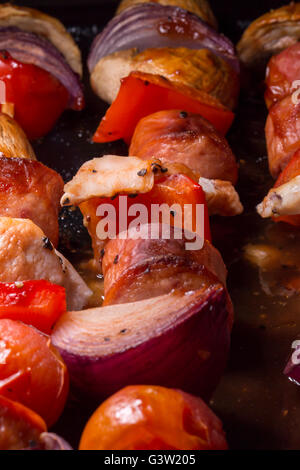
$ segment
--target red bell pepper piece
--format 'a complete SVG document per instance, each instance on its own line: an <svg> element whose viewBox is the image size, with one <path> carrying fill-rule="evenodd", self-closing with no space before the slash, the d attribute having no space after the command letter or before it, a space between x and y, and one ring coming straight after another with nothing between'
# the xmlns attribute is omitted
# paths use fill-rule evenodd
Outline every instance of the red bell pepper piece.
<svg viewBox="0 0 300 470"><path fill-rule="evenodd" d="M133 72L127 77L122 79L121 86L117 97L108 110L99 125L93 138L93 142L107 142L122 139L129 145L137 123L143 118L148 115L162 110L181 109L186 111L200 114L215 126L217 130L225 135L231 125L234 118L234 114L213 97L202 91L191 88L187 86L175 84L160 76L156 75L137 72Z"/></svg>
<svg viewBox="0 0 300 470"><path fill-rule="evenodd" d="M163 177L156 181L151 191L144 194L139 194L135 197L125 196L127 199L127 212L133 204L142 204L147 208L148 214L148 223L154 222L151 219L151 204L166 204L171 207L174 204L179 204L182 209L182 214L184 219L184 204L190 204L192 207L192 219L191 223L194 233L196 230L196 204L202 204L204 207L204 224L203 231L205 239L211 241L209 218L205 195L200 185L184 174L176 174ZM112 200L109 198L93 198L80 204L80 208L84 216L88 222L88 229L93 241L94 254L96 261L101 258L100 251L101 247L96 243L99 239L97 233L97 227L102 217L96 215L97 209L101 204L111 204L115 208L116 218L116 235L120 232L119 221L119 213L120 195ZM133 216L127 216L127 226L121 229L126 230L136 217ZM176 219L170 214L169 222L172 225L176 224ZM185 225L182 221L182 229Z"/></svg>
<svg viewBox="0 0 300 470"><path fill-rule="evenodd" d="M29 139L36 139L48 133L51 129L67 105L69 94L66 88L53 76L48 72L32 64L28 64L22 63L12 58L7 52L0 54L0 80L5 83L5 102L14 104L14 117L26 133Z"/></svg>
<svg viewBox="0 0 300 470"><path fill-rule="evenodd" d="M66 310L66 297L64 288L44 280L35 280L31 281L26 281L11 283L0 283L0 319L5 319L18 320L35 327L46 334L50 334L54 324L58 319Z"/></svg>
<svg viewBox="0 0 300 470"><path fill-rule="evenodd" d="M179 204L182 208L182 213L184 213L184 205L189 204L193 206L192 217L192 224L193 231L196 231L196 205L201 203L204 207L204 239L211 241L209 217L206 201L205 194L201 186L186 175L182 174L174 174L163 178L156 183L151 191L147 194L143 194L134 200L130 199L130 204L137 202L139 204L141 199L144 199L143 203L150 208L151 204L164 203L170 206L173 204ZM184 229L184 221L182 221L182 226Z"/></svg>

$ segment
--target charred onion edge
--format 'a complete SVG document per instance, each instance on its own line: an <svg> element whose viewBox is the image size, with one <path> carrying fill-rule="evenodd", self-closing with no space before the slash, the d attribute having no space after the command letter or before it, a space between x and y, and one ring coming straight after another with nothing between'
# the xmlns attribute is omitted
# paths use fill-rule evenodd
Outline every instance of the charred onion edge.
<svg viewBox="0 0 300 470"><path fill-rule="evenodd" d="M170 6L165 6L155 3L145 3L125 10L110 21L101 33L96 36L92 44L88 60L88 68L91 73L100 59L115 52L132 48L138 46L140 52L150 47L177 47L181 46L196 49L206 48L227 61L237 73L239 70L239 63L235 54L235 50L231 41L223 35L218 33L211 27L194 14L178 7ZM164 24L168 22L168 18L179 20L186 25L191 25L195 30L192 38L185 34L177 33L165 34L158 31L160 21Z"/></svg>
<svg viewBox="0 0 300 470"><path fill-rule="evenodd" d="M68 107L72 109L79 110L83 108L84 102L83 87L80 80L79 75L74 72L68 64L63 56L57 48L46 39L33 33L23 31L16 27L0 27L0 50L6 51L15 59L23 63L32 64L45 70L55 77L69 92L69 98Z"/></svg>

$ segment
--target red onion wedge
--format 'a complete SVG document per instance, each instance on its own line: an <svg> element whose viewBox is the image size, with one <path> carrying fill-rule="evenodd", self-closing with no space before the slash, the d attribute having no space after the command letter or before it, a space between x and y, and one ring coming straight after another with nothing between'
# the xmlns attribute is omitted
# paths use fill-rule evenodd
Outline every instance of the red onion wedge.
<svg viewBox="0 0 300 470"><path fill-rule="evenodd" d="M63 450L73 450L69 443L64 439L60 436L54 433L44 432L40 434L40 435L38 440L30 443L30 446L22 450L29 450L34 451L36 450L43 451L56 450L54 451Z"/></svg>
<svg viewBox="0 0 300 470"><path fill-rule="evenodd" d="M70 312L63 315L53 331L52 342L59 350L68 368L73 386L93 399L102 400L126 385L139 384L152 384L181 389L208 399L215 388L225 367L230 343L230 323L226 305L226 295L224 287L216 281L206 288L187 292L175 290L166 295L131 303L103 307L77 312Z"/></svg>
<svg viewBox="0 0 300 470"><path fill-rule="evenodd" d="M125 10L111 20L103 31L94 39L88 60L88 66L91 73L101 58L118 51L137 48L139 52L151 47L184 47L192 49L208 49L217 55L222 57L229 62L235 71L239 72L239 63L235 53L234 47L230 40L217 32L197 16L183 9L172 6L165 6L155 3L145 3Z"/></svg>
<svg viewBox="0 0 300 470"><path fill-rule="evenodd" d="M44 450L73 450L69 443L64 439L58 435L54 433L50 433L46 432L40 435L40 443Z"/></svg>
<svg viewBox="0 0 300 470"><path fill-rule="evenodd" d="M57 78L65 87L69 93L69 100L68 107L75 110L81 110L84 106L84 98L82 85L78 75L73 71L64 58L60 51L47 40L33 33L23 31L15 27L4 27L0 29L0 50L7 51L12 57L21 62L35 65L47 71Z"/></svg>

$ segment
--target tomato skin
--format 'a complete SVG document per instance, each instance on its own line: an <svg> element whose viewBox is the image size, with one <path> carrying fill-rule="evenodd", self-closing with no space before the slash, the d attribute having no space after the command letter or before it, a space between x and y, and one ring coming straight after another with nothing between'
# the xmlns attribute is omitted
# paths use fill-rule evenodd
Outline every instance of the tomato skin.
<svg viewBox="0 0 300 470"><path fill-rule="evenodd" d="M297 176L300 175L300 150L295 152L295 153L288 164L285 168L280 174L274 186L276 188L290 181ZM300 214L298 215L289 215L277 217L273 217L274 222L284 222L294 226L300 226Z"/></svg>
<svg viewBox="0 0 300 470"><path fill-rule="evenodd" d="M0 354L1 358L0 367L0 394L10 399L21 403L41 416L49 426L55 423L62 411L66 401L69 387L69 380L66 367L59 354L51 344L49 338L34 328L17 321L6 319L0 319Z"/></svg>
<svg viewBox="0 0 300 470"><path fill-rule="evenodd" d="M68 102L69 94L65 87L53 76L46 71L32 64L28 64L22 63L14 59L5 51L0 54L0 78L5 84L5 102L14 104L14 118L24 130L29 139L36 139L48 133L52 128L59 117L66 107Z"/></svg>
<svg viewBox="0 0 300 470"><path fill-rule="evenodd" d="M66 310L66 296L64 288L44 280L35 280L33 281L24 281L21 283L0 283L0 318L8 318L14 320L18 320L33 326L46 334L51 334L54 324L58 319Z"/></svg>
<svg viewBox="0 0 300 470"><path fill-rule="evenodd" d="M201 399L180 391L157 386L140 386L125 387L105 401L94 413L88 422L82 434L79 449L84 450L227 450L227 445L220 421Z"/></svg>
<svg viewBox="0 0 300 470"><path fill-rule="evenodd" d="M40 434L47 431L46 425L42 418L30 409L17 402L8 399L0 395L0 427L1 431L0 436L0 450L20 450L29 447L32 441L38 442Z"/></svg>
<svg viewBox="0 0 300 470"><path fill-rule="evenodd" d="M156 76L152 76L153 83L147 80L143 80L138 73L133 73L122 80L121 86L117 97L108 110L95 133L93 139L94 142L107 142L122 139L129 145L135 129L139 121L146 116L162 110L178 109L182 109L189 112L200 114L215 126L217 130L224 134L227 132L234 118L234 114L223 106L217 107L217 101L206 95L204 99L193 97L190 91L178 89L167 80L165 81ZM144 74L146 77L151 75Z"/></svg>

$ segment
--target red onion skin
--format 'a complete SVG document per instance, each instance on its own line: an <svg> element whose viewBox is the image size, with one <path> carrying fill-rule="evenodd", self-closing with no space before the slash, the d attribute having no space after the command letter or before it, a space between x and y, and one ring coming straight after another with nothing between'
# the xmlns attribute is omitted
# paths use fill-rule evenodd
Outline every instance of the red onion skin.
<svg viewBox="0 0 300 470"><path fill-rule="evenodd" d="M185 47L193 49L209 49L229 62L235 71L239 72L239 63L235 53L234 47L231 41L208 25L196 15L180 8L172 6L165 6L155 3L144 3L127 9L112 19L100 34L96 36L92 44L88 60L88 66L90 73L101 58L118 51L129 49L136 47L140 51L152 47Z"/></svg>
<svg viewBox="0 0 300 470"><path fill-rule="evenodd" d="M192 293L186 296L186 305L182 309L179 321L161 335L151 338L138 346L107 357L88 357L84 355L74 355L60 345L56 339L55 330L52 338L53 344L58 348L67 365L73 386L84 394L100 401L111 395L124 386L135 384L155 384L172 388L179 388L187 392L201 396L204 400L208 400L218 383L227 361L230 343L230 330L226 305L226 296L224 287L217 288L209 288L205 300L194 299L196 294ZM152 312L144 312L150 316Z"/></svg>
<svg viewBox="0 0 300 470"><path fill-rule="evenodd" d="M5 28L0 28L0 50L5 50L15 59L23 63L30 63L43 69L55 76L69 92L69 98L68 107L75 110L81 110L84 106L84 101L83 88L78 75L69 66L60 52L47 40L33 33L23 31L15 27L9 27Z"/></svg>
<svg viewBox="0 0 300 470"><path fill-rule="evenodd" d="M54 433L44 432L40 435L39 441L38 442L34 442L31 446L22 450L28 450L34 451L36 450L43 451L56 450L54 451L69 450L73 450L69 443L64 439L60 436Z"/></svg>
<svg viewBox="0 0 300 470"><path fill-rule="evenodd" d="M69 443L64 439L60 436L54 433L50 433L46 432L41 434L40 439L41 442L44 448L44 450L73 450Z"/></svg>

